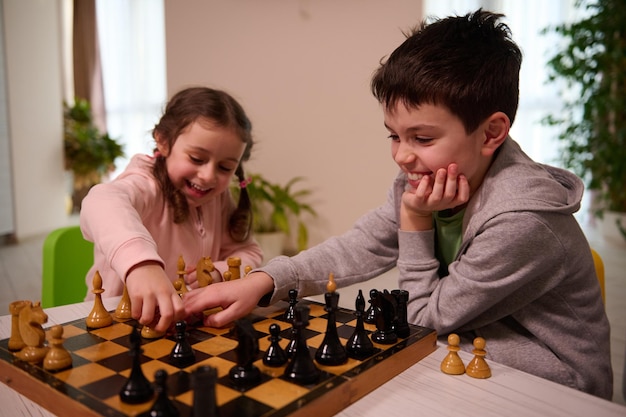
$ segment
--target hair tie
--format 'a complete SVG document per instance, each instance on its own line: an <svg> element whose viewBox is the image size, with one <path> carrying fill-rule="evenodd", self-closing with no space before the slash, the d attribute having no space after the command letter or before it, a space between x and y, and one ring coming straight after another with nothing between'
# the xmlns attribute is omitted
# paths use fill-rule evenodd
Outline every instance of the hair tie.
<svg viewBox="0 0 626 417"><path fill-rule="evenodd" d="M156 150L153 155L154 158L160 158L162 155L160 151Z"/></svg>
<svg viewBox="0 0 626 417"><path fill-rule="evenodd" d="M251 183L252 181L250 177L249 178L242 180L239 184L240 188L243 189L247 187L247 185Z"/></svg>

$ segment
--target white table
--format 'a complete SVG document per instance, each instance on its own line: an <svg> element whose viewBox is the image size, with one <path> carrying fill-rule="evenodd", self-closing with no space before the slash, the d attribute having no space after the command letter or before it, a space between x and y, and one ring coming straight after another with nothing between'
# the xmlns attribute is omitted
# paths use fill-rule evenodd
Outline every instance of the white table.
<svg viewBox="0 0 626 417"><path fill-rule="evenodd" d="M420 415L429 416L456 416L463 415L498 416L587 417L626 417L626 407L551 382L493 362L489 362L493 377L483 380L474 379L466 375L454 376L444 374L439 370L440 362L448 351L441 345L436 351L341 412L337 416L346 417L383 416L387 417ZM0 416L54 416L27 398L19 394L3 383L0 387ZM94 303L79 303L45 310L49 317L46 327L56 324L62 324L88 315ZM10 338L11 316L0 316L0 339ZM115 309L120 298L104 299L107 309ZM464 362L471 360L471 354L460 352Z"/></svg>

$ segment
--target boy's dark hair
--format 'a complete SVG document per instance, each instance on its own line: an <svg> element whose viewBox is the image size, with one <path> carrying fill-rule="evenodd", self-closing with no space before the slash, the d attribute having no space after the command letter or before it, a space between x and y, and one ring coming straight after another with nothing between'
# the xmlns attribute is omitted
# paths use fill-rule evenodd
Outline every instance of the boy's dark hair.
<svg viewBox="0 0 626 417"><path fill-rule="evenodd" d="M502 111L508 116L512 124L516 114L519 98L519 72L522 60L521 51L512 39L508 26L497 21L504 16L479 9L473 13L436 20L432 23L424 22L408 34L406 39L375 72L371 82L372 93L380 103L390 108L400 103L413 108L425 103L445 106L462 121L467 133L471 133L488 117L495 112Z"/></svg>
<svg viewBox="0 0 626 417"><path fill-rule="evenodd" d="M167 146L171 149L180 134L192 123L199 119L203 119L217 124L221 127L233 129L245 144L245 149L235 173L241 184L245 179L242 163L250 158L253 141L251 131L251 123L241 105L231 96L226 92L205 87L192 87L181 90L170 99L160 120L151 133L156 140L157 136L167 142ZM173 211L175 223L181 223L185 221L190 213L185 196L171 184L167 171L164 156L157 156L153 169L153 174L160 184L168 204ZM233 240L242 241L248 237L252 222L251 205L247 191L243 188L236 208L229 219L229 231Z"/></svg>

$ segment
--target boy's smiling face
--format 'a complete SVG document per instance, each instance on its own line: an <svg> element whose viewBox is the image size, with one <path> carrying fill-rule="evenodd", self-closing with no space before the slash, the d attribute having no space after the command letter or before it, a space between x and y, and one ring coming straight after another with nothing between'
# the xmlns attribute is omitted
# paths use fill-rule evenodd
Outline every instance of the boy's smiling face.
<svg viewBox="0 0 626 417"><path fill-rule="evenodd" d="M472 194L478 188L491 161L491 156L501 141L495 147L491 140L492 116L471 133L467 133L460 119L444 107L430 104L423 104L418 107L409 108L400 102L393 107L384 107L384 123L390 133L392 156L394 160L406 174L411 187L416 188L421 178L428 175L432 178L439 168L446 168L452 163L458 164L458 172L467 176Z"/></svg>

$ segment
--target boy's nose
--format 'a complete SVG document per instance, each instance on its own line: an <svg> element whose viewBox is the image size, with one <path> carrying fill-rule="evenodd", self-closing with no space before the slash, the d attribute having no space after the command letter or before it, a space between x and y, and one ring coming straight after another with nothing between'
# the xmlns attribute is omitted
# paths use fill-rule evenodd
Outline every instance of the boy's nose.
<svg viewBox="0 0 626 417"><path fill-rule="evenodd" d="M415 161L416 156L410 146L402 142L400 142L394 156L394 159L397 164L400 165L408 163Z"/></svg>

